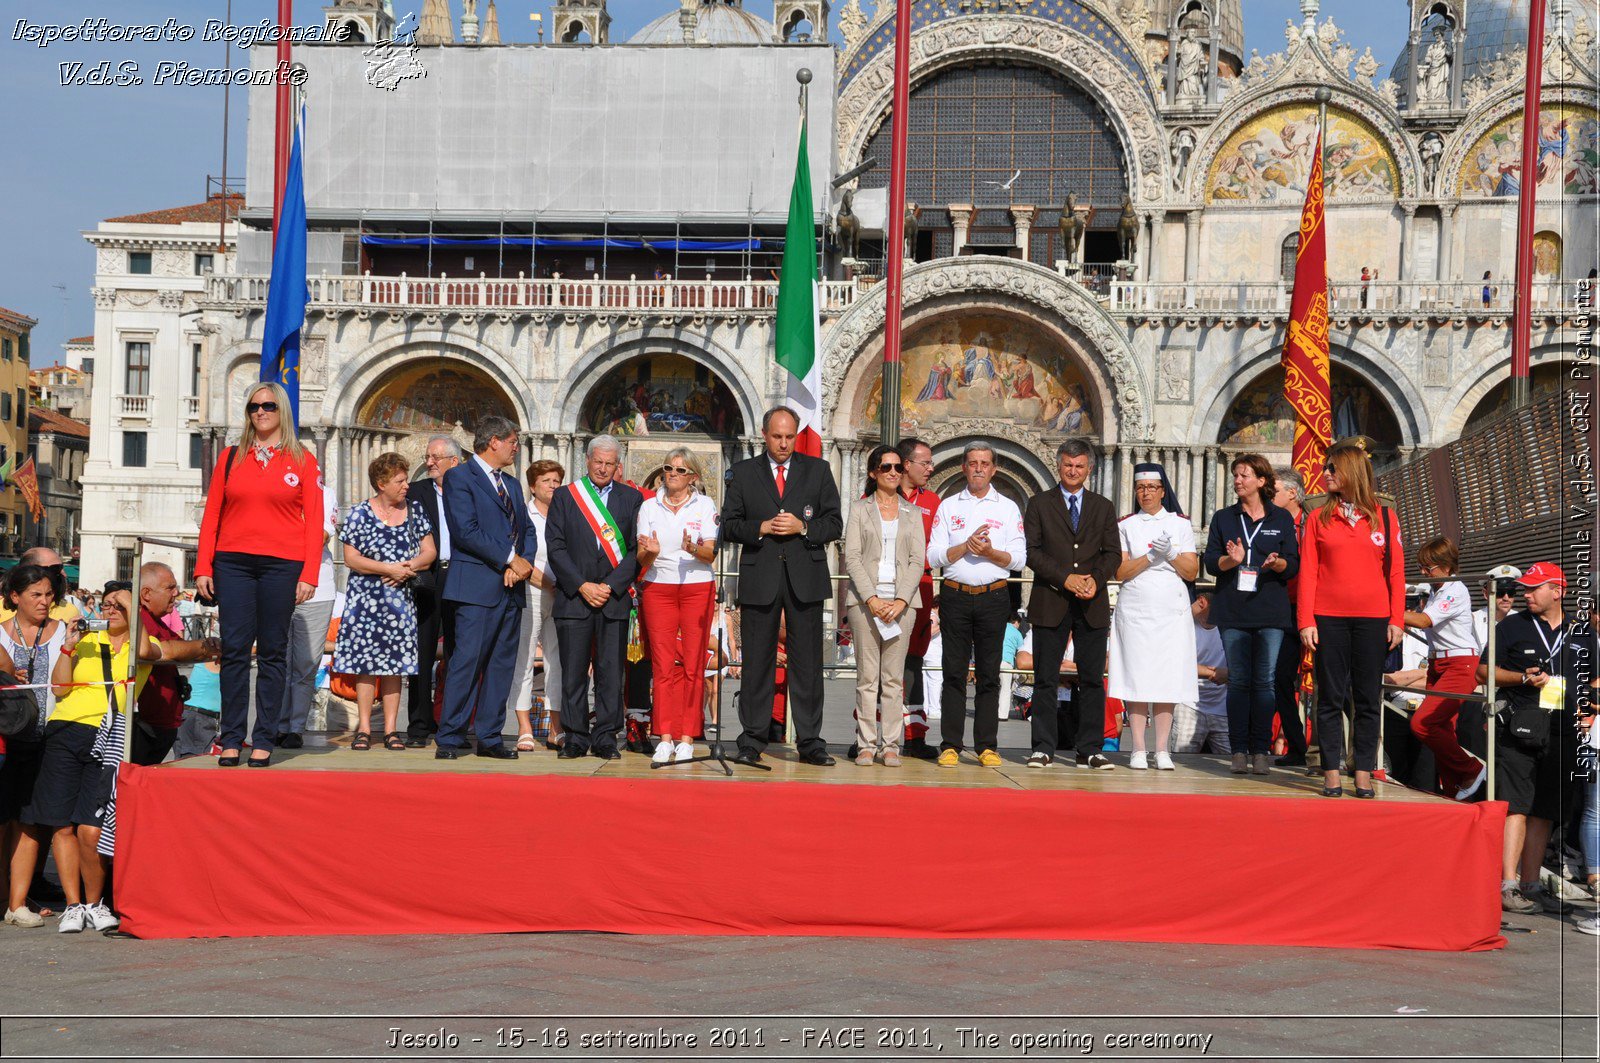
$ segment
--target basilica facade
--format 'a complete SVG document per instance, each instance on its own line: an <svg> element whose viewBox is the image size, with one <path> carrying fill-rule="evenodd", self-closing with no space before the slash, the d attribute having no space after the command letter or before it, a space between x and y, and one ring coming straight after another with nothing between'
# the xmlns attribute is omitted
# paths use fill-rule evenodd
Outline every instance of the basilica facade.
<svg viewBox="0 0 1600 1063"><path fill-rule="evenodd" d="M1551 387L1576 346L1580 283L1595 265L1600 176L1593 2L1551 4L1536 174L1520 172L1525 38L1510 0L1412 0L1409 40L1398 57L1357 50L1314 0L1275 42L1245 41L1238 0L918 0L913 7L908 189L915 233L903 250L883 246L892 92L893 6L778 0L766 18L724 0L666 13L628 42L612 41L604 0L561 1L550 13L550 44L499 45L493 5L466 4L459 38L431 1L414 42L399 41L381 3L347 0L327 9L346 39L295 50L307 70L306 176L312 282L301 369L302 426L343 504L366 497L366 462L389 449L419 465L429 435L468 437L479 417L502 413L523 427L524 460L552 456L574 469L586 438L603 431L625 437L627 474L644 482L673 445L701 452L718 495L721 470L759 447L759 413L782 395L771 344L778 267L804 91L825 315L821 324L824 446L846 493L860 490L863 456L879 438L886 254L906 254L901 429L934 445L937 489L953 489L964 442L989 439L1001 458L1001 489L1019 496L1049 484L1055 443L1084 435L1101 450L1096 486L1129 506L1133 462L1163 460L1197 524L1228 497L1227 455L1248 449L1286 458L1293 429L1279 370L1301 206L1319 135L1325 140L1335 434L1365 433L1395 460L1441 445L1501 407L1507 390L1517 194L1526 180L1538 188L1533 387ZM209 277L170 296L174 328L196 335L194 395L171 401L208 457L236 433L257 367L270 261L272 92L251 98L248 189L233 244ZM97 394L94 450L85 476L84 578L109 576L129 504L92 490L124 482L121 411L161 407ZM144 233L122 233L97 266L96 389L123 387L121 305L147 283L118 260ZM142 514L148 533L192 540L197 509ZM199 501L201 473L179 461L167 479Z"/></svg>

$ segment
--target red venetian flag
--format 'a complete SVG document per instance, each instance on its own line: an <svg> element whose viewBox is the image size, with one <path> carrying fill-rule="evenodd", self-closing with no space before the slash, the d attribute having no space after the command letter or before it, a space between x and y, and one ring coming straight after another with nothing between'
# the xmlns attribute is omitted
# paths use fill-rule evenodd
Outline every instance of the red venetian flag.
<svg viewBox="0 0 1600 1063"><path fill-rule="evenodd" d="M34 521L41 521L45 514L40 494L40 489L34 460L30 457L25 463L12 474L11 481L23 495Z"/></svg>
<svg viewBox="0 0 1600 1063"><path fill-rule="evenodd" d="M1301 218L1287 340L1281 360L1285 371L1285 396L1296 416L1291 463L1314 493L1331 439L1331 414L1328 293L1322 143L1320 133Z"/></svg>

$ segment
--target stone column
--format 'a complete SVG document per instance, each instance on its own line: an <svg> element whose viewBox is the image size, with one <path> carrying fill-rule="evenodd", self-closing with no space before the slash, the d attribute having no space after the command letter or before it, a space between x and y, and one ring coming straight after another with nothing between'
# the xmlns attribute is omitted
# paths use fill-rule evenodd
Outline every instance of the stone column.
<svg viewBox="0 0 1600 1063"><path fill-rule="evenodd" d="M1442 284L1452 283L1458 279L1453 271L1453 217L1456 209L1454 205L1441 204L1440 211L1438 280Z"/></svg>
<svg viewBox="0 0 1600 1063"><path fill-rule="evenodd" d="M967 241L970 223L974 208L972 204L949 204L946 208L951 218L954 233L953 238L952 255L959 257Z"/></svg>
<svg viewBox="0 0 1600 1063"><path fill-rule="evenodd" d="M1154 283L1161 281L1161 265L1164 252L1164 232L1167 213L1165 210L1156 210L1150 214L1150 234L1148 258L1147 281Z"/></svg>
<svg viewBox="0 0 1600 1063"><path fill-rule="evenodd" d="M1197 280L1199 263L1199 239L1200 211L1191 209L1185 216L1185 283L1192 285ZM1186 302L1194 302L1192 289Z"/></svg>
<svg viewBox="0 0 1600 1063"><path fill-rule="evenodd" d="M1414 250L1414 218L1417 207L1414 203L1401 203L1403 212L1402 221L1400 257L1401 261L1399 274L1397 279L1403 283L1412 280L1415 273Z"/></svg>
<svg viewBox="0 0 1600 1063"><path fill-rule="evenodd" d="M1037 210L1036 206L1026 205L1010 207L1010 213L1014 221L1016 244L1021 252L1021 258L1025 261L1030 260L1029 241L1031 229Z"/></svg>

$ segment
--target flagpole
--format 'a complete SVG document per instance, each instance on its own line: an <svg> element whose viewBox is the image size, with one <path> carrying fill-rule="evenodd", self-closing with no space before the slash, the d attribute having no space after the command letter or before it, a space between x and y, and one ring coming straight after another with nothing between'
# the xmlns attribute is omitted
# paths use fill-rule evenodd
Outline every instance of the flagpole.
<svg viewBox="0 0 1600 1063"><path fill-rule="evenodd" d="M1539 182L1539 121L1546 0L1530 0L1522 130L1522 146L1515 262L1510 404L1513 409L1526 405L1530 397L1532 243Z"/></svg>
<svg viewBox="0 0 1600 1063"><path fill-rule="evenodd" d="M896 18L888 216L886 228L886 296L885 339L881 375L880 442L892 446L899 442L902 365L901 353L903 301L904 235L906 198L909 80L909 47L912 17L912 0L896 0Z"/></svg>
<svg viewBox="0 0 1600 1063"><path fill-rule="evenodd" d="M279 36L277 41L275 79L276 90L275 107L273 224L274 242L276 238L289 162L291 129L293 124L291 90L287 73L291 56L289 33L293 23L292 0L278 0L278 20Z"/></svg>

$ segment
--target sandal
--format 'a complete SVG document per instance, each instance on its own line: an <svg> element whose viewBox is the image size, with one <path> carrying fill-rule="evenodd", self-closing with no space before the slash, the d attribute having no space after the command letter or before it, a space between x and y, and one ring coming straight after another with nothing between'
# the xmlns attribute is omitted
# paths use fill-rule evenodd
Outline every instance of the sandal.
<svg viewBox="0 0 1600 1063"><path fill-rule="evenodd" d="M403 751L406 747L403 735L398 732L390 732L385 734L383 742L385 749L395 751Z"/></svg>
<svg viewBox="0 0 1600 1063"><path fill-rule="evenodd" d="M371 739L371 733L364 731L359 731L355 733L351 746L351 750L364 751L370 749Z"/></svg>
<svg viewBox="0 0 1600 1063"><path fill-rule="evenodd" d="M518 736L515 749L519 752L535 752L537 748L534 736L530 733L526 733Z"/></svg>

